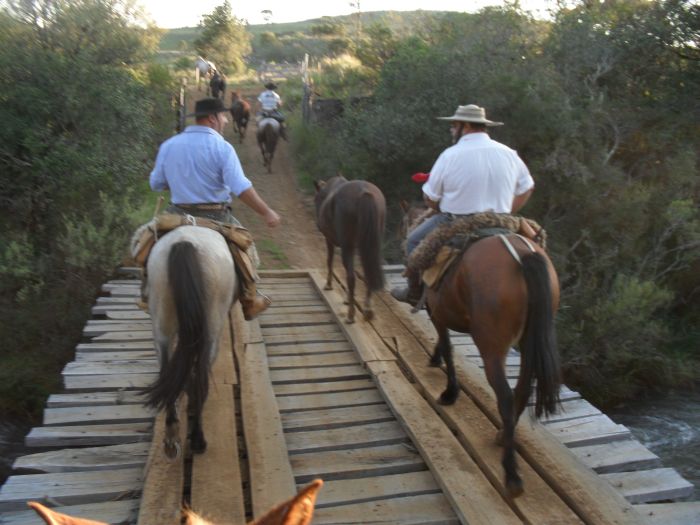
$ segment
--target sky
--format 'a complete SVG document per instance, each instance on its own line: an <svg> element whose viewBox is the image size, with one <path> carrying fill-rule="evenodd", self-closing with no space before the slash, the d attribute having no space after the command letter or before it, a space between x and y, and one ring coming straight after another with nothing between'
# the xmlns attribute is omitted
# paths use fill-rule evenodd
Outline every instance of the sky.
<svg viewBox="0 0 700 525"><path fill-rule="evenodd" d="M322 2L283 0L250 0L242 1L230 0L234 16L247 20L251 24L263 24L266 20L260 11L265 10L272 11L271 23L284 23L319 18L323 16L336 16L357 13L357 2L362 12L387 10L406 11L422 10L474 12L487 5L503 5L503 0L326 0ZM216 6L223 4L223 0L201 0L182 2L174 2L170 0L140 0L141 4L158 26L164 28L190 27L197 26L202 15L211 13ZM554 0L520 0L521 7L527 10L544 10L548 4L552 5Z"/></svg>

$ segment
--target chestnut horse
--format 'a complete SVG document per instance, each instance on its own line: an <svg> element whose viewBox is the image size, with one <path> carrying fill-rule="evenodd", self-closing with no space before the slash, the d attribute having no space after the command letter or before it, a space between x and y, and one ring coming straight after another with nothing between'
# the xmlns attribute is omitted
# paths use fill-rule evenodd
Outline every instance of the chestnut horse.
<svg viewBox="0 0 700 525"><path fill-rule="evenodd" d="M230 110L234 124L234 131L239 135L241 144L243 142L250 117L250 104L240 96L239 92L233 91L231 94L231 106Z"/></svg>
<svg viewBox="0 0 700 525"><path fill-rule="evenodd" d="M559 301L559 284L556 272L546 252L539 246L515 234L483 238L473 243L446 272L436 288L429 288L426 293L426 307L439 337L429 364L439 366L444 359L447 372L447 385L439 400L442 405L454 404L459 391L448 330L471 334L482 358L487 379L496 394L498 410L503 423L497 439L504 448L502 462L505 472L506 491L514 498L523 492L522 481L517 472L514 450L514 431L518 420L528 403L535 380L535 415L550 414L557 409L561 380L559 355L556 346L554 317ZM514 394L508 383L505 368L506 357L511 347L517 344L521 355L520 372ZM411 210L404 216L405 221L416 213Z"/></svg>
<svg viewBox="0 0 700 525"><path fill-rule="evenodd" d="M160 364L160 373L156 381L144 391L147 406L166 410L166 436L164 443L166 456L176 459L182 451L178 430L179 422L175 404L182 393L187 391L189 404L194 413L190 449L196 453L204 452L207 445L201 423L202 408L207 397L210 368L217 354L218 342L237 289L236 273L233 259L224 237L212 229L188 225L172 230L155 243L148 259L148 305L152 320L154 340Z"/></svg>
<svg viewBox="0 0 700 525"><path fill-rule="evenodd" d="M384 229L386 208L384 196L378 187L366 181L356 180L349 181L342 176L338 175L326 181L315 181L316 192L315 199L317 226L325 237L327 249L327 278L325 289L332 290L332 268L335 246L340 246L342 260L346 273L348 314L347 323L353 323L355 314L354 297L355 282L354 263L355 250L359 251L366 284L366 295L363 309L365 321L374 318L371 306L371 293L384 287L384 278L381 262L381 246Z"/></svg>
<svg viewBox="0 0 700 525"><path fill-rule="evenodd" d="M276 147L280 134L280 123L272 117L263 117L258 123L256 136L258 145L260 148L263 159L263 164L267 169L268 173L272 173L272 161Z"/></svg>

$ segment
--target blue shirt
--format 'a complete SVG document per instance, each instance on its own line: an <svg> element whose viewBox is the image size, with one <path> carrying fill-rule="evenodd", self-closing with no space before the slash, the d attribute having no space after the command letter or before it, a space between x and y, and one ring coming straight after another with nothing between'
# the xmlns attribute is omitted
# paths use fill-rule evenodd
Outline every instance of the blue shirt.
<svg viewBox="0 0 700 525"><path fill-rule="evenodd" d="M231 201L231 193L238 196L253 185L246 177L233 147L215 130L205 126L193 125L187 127L183 132L165 141L160 147L153 170L150 175L150 186L155 191L170 189L173 204L223 203Z"/></svg>

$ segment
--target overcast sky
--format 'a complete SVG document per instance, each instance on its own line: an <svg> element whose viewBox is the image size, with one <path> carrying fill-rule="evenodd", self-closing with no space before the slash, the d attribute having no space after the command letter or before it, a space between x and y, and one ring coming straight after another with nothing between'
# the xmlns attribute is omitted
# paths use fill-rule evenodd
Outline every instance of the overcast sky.
<svg viewBox="0 0 700 525"><path fill-rule="evenodd" d="M272 10L271 22L281 23L305 20L325 16L334 16L351 14L357 12L356 3L345 0L326 0L321 3L307 1L273 0L247 1L243 2L234 0L230 2L234 16L247 20L251 24L260 24L265 23L261 10ZM140 2L155 21L158 26L164 28L189 27L197 26L202 15L211 13L216 6L223 4L223 0L200 0L184 2L174 2L170 0L140 0ZM503 4L503 0L355 0L360 2L361 12L390 10L411 11L418 9L444 11L465 11L474 12L485 6ZM521 6L528 10L544 10L547 5L553 5L553 0L521 0Z"/></svg>

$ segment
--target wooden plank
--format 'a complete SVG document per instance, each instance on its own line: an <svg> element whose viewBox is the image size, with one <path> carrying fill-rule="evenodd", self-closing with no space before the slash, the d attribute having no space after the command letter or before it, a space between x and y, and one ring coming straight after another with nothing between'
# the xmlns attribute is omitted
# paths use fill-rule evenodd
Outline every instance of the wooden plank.
<svg viewBox="0 0 700 525"><path fill-rule="evenodd" d="M74 407L48 408L44 410L43 424L46 426L63 425L93 424L98 423L102 424L119 423L152 422L155 416L155 411L147 408L142 405L107 405L105 406L88 406Z"/></svg>
<svg viewBox="0 0 700 525"><path fill-rule="evenodd" d="M263 330L269 327L282 326L292 326L296 325L311 326L322 324L335 323L336 320L332 314L327 311L316 312L294 313L280 313L276 312L268 313L267 312L260 316L260 325Z"/></svg>
<svg viewBox="0 0 700 525"><path fill-rule="evenodd" d="M281 419L270 380L269 372L265 355L265 344L261 342L246 343L245 338L252 330L243 328L244 323L240 306L234 308L234 329L235 341L234 348L240 371L240 383L241 406L250 473L250 490L254 517L259 517L276 504L289 498L296 493L296 490L283 433ZM251 321L248 325L258 325L257 321Z"/></svg>
<svg viewBox="0 0 700 525"><path fill-rule="evenodd" d="M384 403L376 388L373 389L338 393L325 393L310 395L288 396L277 396L277 402L281 413L293 411L358 406Z"/></svg>
<svg viewBox="0 0 700 525"><path fill-rule="evenodd" d="M104 297L97 297L96 302L97 305L126 304L136 304L140 298L134 297L114 297L106 296Z"/></svg>
<svg viewBox="0 0 700 525"><path fill-rule="evenodd" d="M70 376L112 375L122 375L152 373L158 371L158 363L154 360L142 360L137 359L111 363L103 361L99 362L89 361L75 361L67 363L62 371L63 377Z"/></svg>
<svg viewBox="0 0 700 525"><path fill-rule="evenodd" d="M649 521L652 525L687 525L700 523L700 501L692 501L690 502L684 502L645 504L635 505L635 509Z"/></svg>
<svg viewBox="0 0 700 525"><path fill-rule="evenodd" d="M297 314L326 313L328 312L327 306L320 300L315 302L317 304L301 305L294 303L287 305L273 304L268 310L262 314L261 318L266 318L266 316L275 316Z"/></svg>
<svg viewBox="0 0 700 525"><path fill-rule="evenodd" d="M557 412L547 418L541 418L540 422L546 425L553 422L572 420L593 416L601 415L603 413L594 406L585 400L580 398L563 401L558 408ZM531 404L534 404L534 399L531 399Z"/></svg>
<svg viewBox="0 0 700 525"><path fill-rule="evenodd" d="M646 471L601 474L601 477L608 481L613 487L624 495L626 499L632 503L646 503L657 501L680 499L688 496L693 493L694 486L682 477L673 468L660 468Z"/></svg>
<svg viewBox="0 0 700 525"><path fill-rule="evenodd" d="M11 476L0 489L0 512L22 510L26 510L26 502L30 500L42 502L49 500L59 501L66 505L73 505L89 503L105 502L136 493L141 490L143 483L142 468L114 470L108 473L97 471L61 473L38 474L19 476Z"/></svg>
<svg viewBox="0 0 700 525"><path fill-rule="evenodd" d="M274 390L279 403L283 396L292 395L301 395L321 393L332 393L351 392L361 390L376 389L372 379L363 379L347 381L336 381L313 383L297 383L274 385Z"/></svg>
<svg viewBox="0 0 700 525"><path fill-rule="evenodd" d="M408 437L400 425L395 420L386 422L375 423L331 429L315 430L287 433L285 437L287 448L290 454L336 450L395 444L408 441Z"/></svg>
<svg viewBox="0 0 700 525"><path fill-rule="evenodd" d="M630 439L631 435L630 431L622 425L614 423L611 419L601 413L600 415L559 422L551 423L545 426L557 440L570 447L590 445Z"/></svg>
<svg viewBox="0 0 700 525"><path fill-rule="evenodd" d="M424 495L367 502L320 509L314 512L313 525L360 523L377 523L412 525L456 525L460 523L443 494L429 494Z"/></svg>
<svg viewBox="0 0 700 525"><path fill-rule="evenodd" d="M327 340L328 336L338 334L342 334L339 327L334 323L328 323L306 326L290 326L268 327L264 328L263 331L266 341L269 336L286 336L290 340L297 340L297 336L303 335L308 337L314 335L319 341Z"/></svg>
<svg viewBox="0 0 700 525"><path fill-rule="evenodd" d="M605 473L638 470L653 468L660 466L660 458L635 440L624 440L603 444L571 448L571 452L585 464L599 473Z"/></svg>
<svg viewBox="0 0 700 525"><path fill-rule="evenodd" d="M92 338L92 342L115 342L138 341L151 341L152 346L153 336L151 329L147 331L117 332L109 332Z"/></svg>
<svg viewBox="0 0 700 525"><path fill-rule="evenodd" d="M76 346L76 351L83 352L93 352L98 353L102 352L125 351L144 351L149 350L155 352L154 345L152 341L119 342L82 343Z"/></svg>
<svg viewBox="0 0 700 525"><path fill-rule="evenodd" d="M322 409L307 411L283 413L281 419L285 431L299 431L329 429L343 427L353 424L363 424L390 421L394 419L388 407L384 403L380 404L351 407Z"/></svg>
<svg viewBox="0 0 700 525"><path fill-rule="evenodd" d="M298 356L335 353L349 351L353 350L352 346L346 341L338 341L334 342L312 343L266 345L268 357L275 356Z"/></svg>
<svg viewBox="0 0 700 525"><path fill-rule="evenodd" d="M309 356L268 356L268 362L271 370L279 370L299 368L317 368L341 366L357 364L359 362L357 354L353 351L328 354L317 354Z"/></svg>
<svg viewBox="0 0 700 525"><path fill-rule="evenodd" d="M139 310L109 310L103 313L110 320L151 320L150 314L142 310L138 309Z"/></svg>
<svg viewBox="0 0 700 525"><path fill-rule="evenodd" d="M140 501L137 499L127 499L118 501L110 501L102 503L53 507L52 510L72 516L86 519L95 520L112 525L122 525L136 523ZM38 525L40 521L34 509L16 512L0 514L0 522L4 525Z"/></svg>
<svg viewBox="0 0 700 525"><path fill-rule="evenodd" d="M132 374L124 375L117 374L84 376L80 375L70 375L64 376L64 385L67 390L89 390L142 389L152 384L157 379L157 373Z"/></svg>
<svg viewBox="0 0 700 525"><path fill-rule="evenodd" d="M421 471L402 474L345 480L339 480L324 482L323 488L319 493L316 503L316 509L342 504L357 503L399 497L442 493L430 471Z"/></svg>
<svg viewBox="0 0 700 525"><path fill-rule="evenodd" d="M308 278L308 272L304 270L284 269L267 269L263 270L259 270L258 273L261 279L265 280L275 278Z"/></svg>
<svg viewBox="0 0 700 525"><path fill-rule="evenodd" d="M266 346L271 347L278 345L285 345L296 344L301 345L311 343L320 343L343 342L347 341L345 335L339 330L324 333L310 332L307 330L306 332L292 335L277 335L266 333L265 338Z"/></svg>
<svg viewBox="0 0 700 525"><path fill-rule="evenodd" d="M291 463L297 484L307 483L316 478L320 478L326 481L353 478L395 474L410 472L422 471L426 469L425 464L420 456L412 446L407 444L397 444L377 447L301 454L297 454L290 457Z"/></svg>
<svg viewBox="0 0 700 525"><path fill-rule="evenodd" d="M90 325L90 324L86 325L83 330L83 335L87 337L91 337L103 335L109 333L134 332L151 330L152 328L150 321L137 324L133 322L130 323L122 322L118 324L109 324L103 323Z"/></svg>
<svg viewBox="0 0 700 525"><path fill-rule="evenodd" d="M94 447L75 449L64 449L55 451L32 454L17 458L13 464L13 470L28 470L48 473L99 470L106 470L141 467L145 465L150 445L148 442L121 445Z"/></svg>
<svg viewBox="0 0 700 525"><path fill-rule="evenodd" d="M111 404L121 405L136 404L143 404L143 398L138 391L123 391L79 393L57 394L50 395L47 401L47 407L51 408L89 406L101 406Z"/></svg>
<svg viewBox="0 0 700 525"><path fill-rule="evenodd" d="M151 439L152 423L124 423L120 424L89 425L34 427L25 438L25 446L30 447L57 447L111 445L147 441Z"/></svg>
<svg viewBox="0 0 700 525"><path fill-rule="evenodd" d="M124 304L102 305L96 305L92 307L91 312L93 316L97 316L104 315L108 312L115 311L126 312L130 312L143 311L135 303L131 304Z"/></svg>
<svg viewBox="0 0 700 525"><path fill-rule="evenodd" d="M354 346L361 358L365 363L379 360L386 360L391 361L397 359L384 344L374 345L370 344L366 337L364 330L364 323L358 324L339 323L349 340L356 342ZM343 298L334 290L323 290L325 280L321 276L318 271L312 271L310 274L318 291L322 294L328 305L338 319L342 319L344 309L343 304Z"/></svg>
<svg viewBox="0 0 700 525"><path fill-rule="evenodd" d="M161 412L157 417L144 475L145 479L137 523L141 525L174 525L180 523L180 514L184 484L184 449L188 432L187 417L181 418L179 424L179 440L183 447L181 456L174 460L168 459L163 450L163 441L166 429L165 420L165 412ZM182 395L176 407L178 414L185 414L187 405L187 395Z"/></svg>
<svg viewBox="0 0 700 525"><path fill-rule="evenodd" d="M245 523L245 511L239 462L233 391L233 386L229 384L214 384L210 390L209 397L204 406L202 420L207 446L205 453L193 455L191 490L191 505L194 510L202 513L213 523ZM226 350L230 352L230 344Z"/></svg>
<svg viewBox="0 0 700 525"><path fill-rule="evenodd" d="M113 362L122 362L134 360L148 360L156 363L156 368L158 367L156 354L153 349L148 349L150 350L107 352L89 352L77 351L75 355L76 361L88 361L108 363Z"/></svg>
<svg viewBox="0 0 700 525"><path fill-rule="evenodd" d="M536 422L521 421L516 430L516 442L519 453L568 506L586 523L639 525L645 521L620 494L605 487L594 472L583 465L542 425ZM477 404L479 408L493 424L497 424L500 419L495 401L495 397L482 372L474 373L475 367L471 364L468 368L461 366L458 372L458 378L461 386ZM420 325L426 326L427 320L412 315L385 292L380 292L377 297L391 307L397 321L408 329L411 336L407 336L408 346L416 345L424 352L423 363L432 350L433 344L428 334L434 334L434 330L426 333Z"/></svg>
<svg viewBox="0 0 700 525"><path fill-rule="evenodd" d="M346 365L333 368L303 369L270 370L269 376L274 384L294 383L305 382L319 382L333 380L344 381L368 377L367 371L362 367L358 365Z"/></svg>

